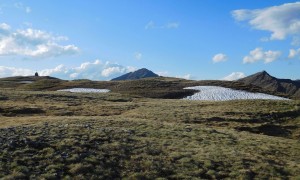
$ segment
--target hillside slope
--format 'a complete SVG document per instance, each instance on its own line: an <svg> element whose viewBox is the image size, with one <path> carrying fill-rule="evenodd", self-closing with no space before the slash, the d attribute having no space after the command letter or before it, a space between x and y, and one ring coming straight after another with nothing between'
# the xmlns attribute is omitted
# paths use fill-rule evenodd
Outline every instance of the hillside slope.
<svg viewBox="0 0 300 180"><path fill-rule="evenodd" d="M249 84L254 85L273 92L285 94L291 97L299 99L300 97L300 83L299 81L295 81L288 79L279 79L270 75L266 71L262 71L262 72L257 73L241 79L237 81L247 84Z"/></svg>

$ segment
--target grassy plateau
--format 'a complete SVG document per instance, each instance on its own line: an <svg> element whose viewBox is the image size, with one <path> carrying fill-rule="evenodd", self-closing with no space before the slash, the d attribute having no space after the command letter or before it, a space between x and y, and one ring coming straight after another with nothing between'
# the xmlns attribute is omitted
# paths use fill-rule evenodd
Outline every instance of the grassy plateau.
<svg viewBox="0 0 300 180"><path fill-rule="evenodd" d="M131 81L129 85L124 82L113 82L97 83L84 80L70 82L51 79L29 84L10 83L10 87L5 85L10 80L0 81L0 98L0 179L300 179L300 101L246 100L217 102L207 101L191 101L174 99L190 93L173 88L193 84L193 82L177 80L151 81L151 85L142 81ZM77 93L48 91L78 86L83 87L95 87L112 89L111 93Z"/></svg>

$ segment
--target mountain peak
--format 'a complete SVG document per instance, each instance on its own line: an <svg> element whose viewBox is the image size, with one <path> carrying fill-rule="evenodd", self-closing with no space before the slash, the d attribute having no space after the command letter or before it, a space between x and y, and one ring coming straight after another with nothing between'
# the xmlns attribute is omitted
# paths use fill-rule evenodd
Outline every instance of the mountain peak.
<svg viewBox="0 0 300 180"><path fill-rule="evenodd" d="M270 77L270 75L267 71L263 70L264 71L258 72L252 75L269 75Z"/></svg>
<svg viewBox="0 0 300 180"><path fill-rule="evenodd" d="M262 71L239 80L237 80L246 84L251 84L262 88L273 92L277 92L286 94L292 96L299 97L300 93L300 91L299 86L300 88L299 82L288 79L279 79L275 77L272 76L265 71Z"/></svg>
<svg viewBox="0 0 300 180"><path fill-rule="evenodd" d="M158 75L149 70L145 68L142 68L133 72L130 72L128 73L113 79L112 80L112 81L121 80L134 80L138 79L154 77L158 77Z"/></svg>
<svg viewBox="0 0 300 180"><path fill-rule="evenodd" d="M260 72L263 74L268 74L267 71L264 70Z"/></svg>
<svg viewBox="0 0 300 180"><path fill-rule="evenodd" d="M267 71L264 70L259 73L263 75L271 76Z"/></svg>
<svg viewBox="0 0 300 180"><path fill-rule="evenodd" d="M253 80L255 79L256 80L262 81L267 80L269 81L273 79L278 79L274 77L269 74L268 72L264 70L264 71L259 72L249 76L245 78L241 78L244 79L249 79L249 78Z"/></svg>

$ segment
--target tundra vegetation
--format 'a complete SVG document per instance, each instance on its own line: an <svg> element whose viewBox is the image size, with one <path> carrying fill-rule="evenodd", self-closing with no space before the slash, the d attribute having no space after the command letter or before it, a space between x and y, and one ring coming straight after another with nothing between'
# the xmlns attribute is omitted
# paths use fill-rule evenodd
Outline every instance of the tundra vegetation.
<svg viewBox="0 0 300 180"><path fill-rule="evenodd" d="M42 79L37 82L7 86L8 80L0 82L0 178L5 179L136 179L270 179L300 179L300 100L285 101L265 100L240 100L219 102L205 101L191 101L176 99L162 99L163 94L168 97L181 96L184 91L171 89L176 86L183 86L181 80L164 79L163 83L154 79L149 81L150 85L144 80L125 82L109 82L97 83L86 80L72 81L63 81L55 79ZM78 93L51 91L74 87L90 87L106 88L113 91L107 93ZM189 85L195 82L185 81Z"/></svg>

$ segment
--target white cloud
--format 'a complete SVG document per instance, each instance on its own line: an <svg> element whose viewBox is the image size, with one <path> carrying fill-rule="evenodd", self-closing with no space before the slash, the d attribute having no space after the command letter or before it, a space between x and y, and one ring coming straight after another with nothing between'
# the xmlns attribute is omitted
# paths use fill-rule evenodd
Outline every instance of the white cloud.
<svg viewBox="0 0 300 180"><path fill-rule="evenodd" d="M5 23L1 23L0 26L0 30L3 31L9 31L11 27L7 24Z"/></svg>
<svg viewBox="0 0 300 180"><path fill-rule="evenodd" d="M101 73L102 76L107 77L111 76L115 74L118 74L127 72L126 69L127 68L119 67L108 67L104 69L103 70Z"/></svg>
<svg viewBox="0 0 300 180"><path fill-rule="evenodd" d="M257 48L253 50L251 50L249 55L244 57L243 60L243 62L244 64L249 63L253 63L259 61L264 61L264 63L270 63L274 61L280 57L281 56L281 52L279 51L270 51L272 50L267 51L263 51L263 49L261 48Z"/></svg>
<svg viewBox="0 0 300 180"><path fill-rule="evenodd" d="M222 53L218 53L220 54L216 54L212 59L214 63L222 62L227 61L228 58L227 55L226 55Z"/></svg>
<svg viewBox="0 0 300 180"><path fill-rule="evenodd" d="M99 60L95 60L94 62L86 62L77 67L68 67L62 64L55 67L51 69L44 69L38 71L39 75L44 76L51 76L59 78L68 80L77 79L104 80L109 80L116 77L136 70L136 68L128 66L127 67L114 63L108 62L103 62ZM8 67L0 66L0 77L23 76L34 75L35 71L29 69L25 69L12 67Z"/></svg>
<svg viewBox="0 0 300 180"><path fill-rule="evenodd" d="M290 49L289 53L288 58L292 59L298 56L300 59L300 48L298 49Z"/></svg>
<svg viewBox="0 0 300 180"><path fill-rule="evenodd" d="M287 3L282 5L269 7L262 9L257 9L251 10L243 9L232 11L233 17L238 21L247 21L254 28L260 30L268 31L272 33L269 40L282 40L289 36L300 35L300 2L296 2L294 3Z"/></svg>
<svg viewBox="0 0 300 180"><path fill-rule="evenodd" d="M132 71L136 70L136 68L128 66L127 67L114 63L108 62L110 61L104 62L103 62L99 60L95 60L94 62L86 62L77 67L69 68L63 65L60 65L52 69L47 69L39 71L39 74L43 76L52 76L64 79L82 79L101 80L109 80L116 77Z"/></svg>
<svg viewBox="0 0 300 180"><path fill-rule="evenodd" d="M240 10L235 10L231 12L233 17L235 17L233 18L239 21L242 21L250 19L249 15L253 13L252 12L251 10L243 9L238 9Z"/></svg>
<svg viewBox="0 0 300 180"><path fill-rule="evenodd" d="M146 30L151 29L175 29L179 28L180 24L179 22L169 22L165 24L161 25L156 25L153 21L149 21L145 26L145 28Z"/></svg>
<svg viewBox="0 0 300 180"><path fill-rule="evenodd" d="M18 2L14 4L14 7L21 10L25 11L26 13L30 13L31 12L31 8L29 6L25 6L23 3L19 2Z"/></svg>
<svg viewBox="0 0 300 180"><path fill-rule="evenodd" d="M4 77L17 76L23 76L34 75L34 71L33 71L29 69L18 68L12 67L8 67L0 66L0 77Z"/></svg>
<svg viewBox="0 0 300 180"><path fill-rule="evenodd" d="M232 72L232 73L225 77L220 80L223 80L232 81L246 77L246 75L242 72Z"/></svg>
<svg viewBox="0 0 300 180"><path fill-rule="evenodd" d="M56 67L52 69L45 69L40 71L39 74L42 76L52 76L56 77L63 78L63 79L67 77L65 76L68 76L69 72L67 67L66 67L62 64L60 65L59 65Z"/></svg>
<svg viewBox="0 0 300 180"><path fill-rule="evenodd" d="M70 55L79 53L79 48L74 45L65 45L57 44L61 41L65 41L69 38L62 36L55 36L47 32L30 28L23 30L19 30L13 31L8 24L2 23L0 26L0 56L10 56L15 55L20 56L24 56L36 58L45 58L56 57L66 55Z"/></svg>
<svg viewBox="0 0 300 180"><path fill-rule="evenodd" d="M134 56L136 60L141 60L142 58L142 53L138 52L136 52L135 51Z"/></svg>

